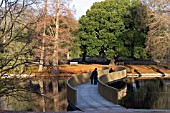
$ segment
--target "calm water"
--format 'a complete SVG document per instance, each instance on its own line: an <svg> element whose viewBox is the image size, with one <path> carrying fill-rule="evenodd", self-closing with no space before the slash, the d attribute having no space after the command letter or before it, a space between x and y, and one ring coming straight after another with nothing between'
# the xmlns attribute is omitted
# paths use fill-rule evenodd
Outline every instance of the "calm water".
<svg viewBox="0 0 170 113"><path fill-rule="evenodd" d="M0 99L0 110L5 110L26 111L33 111L37 112L54 111L67 111L67 108L68 104L66 98L66 78L47 77L49 78L35 78L24 81L23 85L35 93L23 92L18 92L13 94L13 97L9 96L5 96L1 98ZM136 80L132 82L128 82L127 85L128 91L127 89L126 96L119 100L119 104L127 108L144 109L170 109L170 79L163 79L155 78L157 79L149 80ZM125 85L125 82L121 82L113 84L110 86L115 86L120 89L121 87Z"/></svg>
<svg viewBox="0 0 170 113"><path fill-rule="evenodd" d="M6 110L25 111L34 111L38 112L53 111L66 111L67 109L68 104L66 98L66 79L64 78L49 77L47 78L35 78L24 81L25 82L21 84L24 84L25 88L29 89L30 90L35 93L30 93L26 91L21 91L13 94L13 97L9 96L5 96L1 98L0 99L0 110Z"/></svg>
<svg viewBox="0 0 170 113"><path fill-rule="evenodd" d="M148 80L135 80L134 82L128 83L127 84L127 88L128 88L126 96L119 100L119 104L127 108L145 109L170 109L170 79L166 79L154 78L156 79Z"/></svg>

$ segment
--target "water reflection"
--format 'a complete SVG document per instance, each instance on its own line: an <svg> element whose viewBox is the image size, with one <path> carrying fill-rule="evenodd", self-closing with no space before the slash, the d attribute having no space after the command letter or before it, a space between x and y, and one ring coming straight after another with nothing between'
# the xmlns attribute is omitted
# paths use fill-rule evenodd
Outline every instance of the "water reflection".
<svg viewBox="0 0 170 113"><path fill-rule="evenodd" d="M0 110L6 110L25 111L46 112L49 111L66 111L68 103L67 104L66 95L66 80L65 78L49 77L45 77L37 78L37 77L35 78L24 80L23 84L26 89L27 87L27 91L20 91L12 94L12 96L8 96L8 95L1 98L0 99ZM30 93L31 92L33 93Z"/></svg>
<svg viewBox="0 0 170 113"><path fill-rule="evenodd" d="M155 79L149 80L136 80L132 82L127 82L127 88L128 86L127 95L125 97L120 100L119 99L119 104L127 108L131 108L148 109L170 109L170 89L169 85L170 83L170 79L166 79L156 78Z"/></svg>

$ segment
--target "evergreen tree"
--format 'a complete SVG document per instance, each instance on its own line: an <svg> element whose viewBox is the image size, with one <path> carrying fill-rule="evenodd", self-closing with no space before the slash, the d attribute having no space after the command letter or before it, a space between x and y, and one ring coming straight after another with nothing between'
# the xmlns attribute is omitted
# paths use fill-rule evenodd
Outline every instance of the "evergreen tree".
<svg viewBox="0 0 170 113"><path fill-rule="evenodd" d="M148 19L146 10L147 10L146 6L145 6L140 2L133 2L131 5L130 9L128 14L124 15L124 19L125 29L124 33L121 37L121 39L124 43L125 49L126 47L126 52L125 56L127 57L136 58L147 58L147 54L145 50L145 45L146 35L148 31Z"/></svg>
<svg viewBox="0 0 170 113"><path fill-rule="evenodd" d="M82 16L79 21L79 36L80 40L81 48L84 52L84 56L85 58L86 54L90 56L99 56L103 55L107 57L108 59L112 59L116 57L120 51L124 49L122 45L121 47L122 42L120 39L120 37L124 31L125 28L123 19L122 18L127 11L127 10L129 6L129 2L128 0L124 1L114 0L106 0L106 1L94 3L92 7L86 13L86 15Z"/></svg>
<svg viewBox="0 0 170 113"><path fill-rule="evenodd" d="M80 39L80 43L82 51L84 51L83 56L83 60L85 60L85 56L87 55L92 56L104 56L112 61L113 61L120 57L120 56L136 58L145 58L147 57L147 53L145 51L145 42L147 30L147 14L145 10L146 8L138 1L133 1L125 0L121 1L117 0L104 0L106 1L94 3L92 7L86 13L86 15L82 16L79 21L79 33L78 35Z"/></svg>

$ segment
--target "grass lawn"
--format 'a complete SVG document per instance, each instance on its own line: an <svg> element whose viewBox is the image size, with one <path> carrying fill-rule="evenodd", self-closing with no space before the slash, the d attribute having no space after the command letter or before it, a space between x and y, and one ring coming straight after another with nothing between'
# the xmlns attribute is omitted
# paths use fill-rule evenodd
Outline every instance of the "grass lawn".
<svg viewBox="0 0 170 113"><path fill-rule="evenodd" d="M62 76L60 75L68 76L66 75L70 76L74 74L79 74L84 73L91 72L96 68L98 68L98 70L101 70L103 65L97 64L79 64L74 66L66 64L67 65L61 65L58 67L60 74L57 74L57 75ZM143 74L150 73L148 74L155 73L153 74L158 73L165 73L170 74L170 69L167 69L163 67L155 65L126 65L123 67L126 67L127 71L127 73L131 73L134 74L138 73ZM51 67L45 67L43 68L43 72L39 73L38 70L38 66L28 66L25 71L24 74L35 74L37 76L57 76L53 74L51 74ZM115 66L108 66L111 67L114 69L115 69ZM124 65L119 65L122 66ZM12 74L11 71L10 73Z"/></svg>
<svg viewBox="0 0 170 113"><path fill-rule="evenodd" d="M155 65L128 65L124 66L127 68L127 73L131 73L135 74L138 73L145 74L150 73L148 74L155 73L153 74L160 73L165 73L170 74L170 69L167 69L161 66Z"/></svg>
<svg viewBox="0 0 170 113"><path fill-rule="evenodd" d="M166 73L170 74L170 69L167 69L161 66L153 65L126 65L123 67L126 67L127 71L127 73L131 73L134 74L139 73L143 74L150 73L148 74L155 73L153 74L158 73ZM97 67L99 71L101 69L102 65L96 64L84 65L86 64L80 64L76 66L69 66L71 65L64 66L60 66L59 69L60 72L65 72L69 73L78 74L88 72L92 72L94 69L95 68ZM111 66L109 67L115 68L115 66ZM124 65L119 65L122 66Z"/></svg>

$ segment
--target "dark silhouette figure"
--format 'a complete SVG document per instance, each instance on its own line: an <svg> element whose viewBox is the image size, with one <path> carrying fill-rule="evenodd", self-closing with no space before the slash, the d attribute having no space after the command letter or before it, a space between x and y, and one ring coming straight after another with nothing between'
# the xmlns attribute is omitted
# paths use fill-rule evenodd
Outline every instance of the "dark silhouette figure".
<svg viewBox="0 0 170 113"><path fill-rule="evenodd" d="M92 71L91 77L90 75L91 83L92 85L93 83L94 75Z"/></svg>
<svg viewBox="0 0 170 113"><path fill-rule="evenodd" d="M94 81L95 86L97 83L97 79L98 79L97 75L98 77L97 68L95 68L90 77L91 81L91 83L92 85Z"/></svg>
<svg viewBox="0 0 170 113"><path fill-rule="evenodd" d="M109 73L113 72L115 71L111 68L110 67Z"/></svg>
<svg viewBox="0 0 170 113"><path fill-rule="evenodd" d="M93 79L94 81L94 85L96 85L98 80L98 77L97 68L95 68L90 77L91 81L91 84L93 84Z"/></svg>

